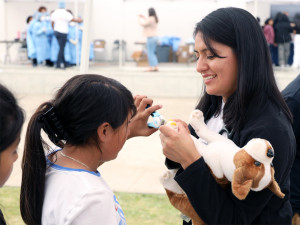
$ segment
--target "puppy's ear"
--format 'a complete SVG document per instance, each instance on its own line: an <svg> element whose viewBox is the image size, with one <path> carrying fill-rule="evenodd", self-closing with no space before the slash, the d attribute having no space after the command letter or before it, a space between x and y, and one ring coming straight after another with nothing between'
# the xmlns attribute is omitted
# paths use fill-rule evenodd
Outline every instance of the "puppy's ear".
<svg viewBox="0 0 300 225"><path fill-rule="evenodd" d="M238 199L243 200L245 199L249 192L253 182L253 180L246 179L244 175L246 172L246 168L244 167L240 167L236 169L235 170L233 175L232 184L232 191L233 193Z"/></svg>
<svg viewBox="0 0 300 225"><path fill-rule="evenodd" d="M274 174L275 172L273 167L271 167L271 173L272 179L268 187L274 194L280 198L284 198L285 194L281 192L281 190L278 184L275 179Z"/></svg>

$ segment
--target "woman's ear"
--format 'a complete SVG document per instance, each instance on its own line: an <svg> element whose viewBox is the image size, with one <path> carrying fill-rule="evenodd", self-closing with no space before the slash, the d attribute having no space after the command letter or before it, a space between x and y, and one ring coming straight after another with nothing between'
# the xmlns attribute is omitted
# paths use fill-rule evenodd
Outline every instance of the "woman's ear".
<svg viewBox="0 0 300 225"><path fill-rule="evenodd" d="M105 142L108 138L109 137L112 130L112 128L109 123L105 122L106 123L102 123L97 129L98 138L99 138L101 142Z"/></svg>

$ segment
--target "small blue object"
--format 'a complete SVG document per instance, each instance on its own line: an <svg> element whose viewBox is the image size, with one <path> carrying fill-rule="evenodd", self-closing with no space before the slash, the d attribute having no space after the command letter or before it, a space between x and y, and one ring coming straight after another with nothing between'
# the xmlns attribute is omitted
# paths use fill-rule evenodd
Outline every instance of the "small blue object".
<svg viewBox="0 0 300 225"><path fill-rule="evenodd" d="M148 122L147 124L149 128L154 128L158 129L159 127L165 123L165 119L157 112L155 111L151 113L152 118L153 116L153 120L152 122ZM149 105L148 104L146 108L148 108L151 106Z"/></svg>

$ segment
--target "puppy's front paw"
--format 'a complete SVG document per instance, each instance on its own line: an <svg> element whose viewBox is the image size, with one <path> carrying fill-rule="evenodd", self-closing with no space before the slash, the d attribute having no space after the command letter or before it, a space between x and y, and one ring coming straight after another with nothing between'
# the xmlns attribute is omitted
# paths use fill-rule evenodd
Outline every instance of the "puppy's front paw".
<svg viewBox="0 0 300 225"><path fill-rule="evenodd" d="M196 133L200 131L200 129L204 123L204 117L202 111L201 111L197 109L195 111L194 109L190 115L190 117L189 122L191 126L192 126Z"/></svg>
<svg viewBox="0 0 300 225"><path fill-rule="evenodd" d="M191 118L192 117L200 121L203 121L204 123L204 119L202 111L201 111L198 109L194 110L193 110L191 114Z"/></svg>
<svg viewBox="0 0 300 225"><path fill-rule="evenodd" d="M172 191L178 194L182 194L184 193L183 191L174 179L175 175L176 175L177 169L172 169L167 171L160 177L160 181L165 189Z"/></svg>
<svg viewBox="0 0 300 225"><path fill-rule="evenodd" d="M178 170L169 170L165 171L162 175L161 177L160 175L160 182L163 184L169 181L169 180L173 180L176 174L176 171Z"/></svg>

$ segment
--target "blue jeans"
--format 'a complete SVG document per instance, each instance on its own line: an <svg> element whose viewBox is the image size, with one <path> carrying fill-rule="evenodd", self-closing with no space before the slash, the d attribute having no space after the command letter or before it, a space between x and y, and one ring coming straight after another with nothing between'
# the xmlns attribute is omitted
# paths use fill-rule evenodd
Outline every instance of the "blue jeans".
<svg viewBox="0 0 300 225"><path fill-rule="evenodd" d="M148 37L147 40L147 45L146 43L147 51L148 61L150 66L153 67L157 66L158 62L158 60L156 54L157 38L158 37Z"/></svg>
<svg viewBox="0 0 300 225"><path fill-rule="evenodd" d="M54 34L57 39L59 46L59 50L56 64L56 68L57 66L59 69L62 62L65 68L64 50L67 40L67 34L62 33L55 31Z"/></svg>
<svg viewBox="0 0 300 225"><path fill-rule="evenodd" d="M278 48L272 44L269 44L270 53L271 55L272 63L277 66L279 65L278 62Z"/></svg>

